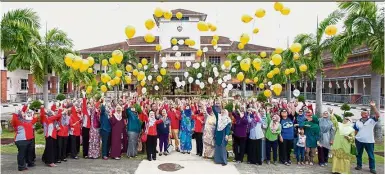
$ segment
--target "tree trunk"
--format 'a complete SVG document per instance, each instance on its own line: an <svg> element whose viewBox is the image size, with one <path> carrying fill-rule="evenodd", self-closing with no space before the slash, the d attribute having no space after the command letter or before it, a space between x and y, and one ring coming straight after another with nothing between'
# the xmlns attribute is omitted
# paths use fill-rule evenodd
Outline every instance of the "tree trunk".
<svg viewBox="0 0 385 175"><path fill-rule="evenodd" d="M48 104L49 106L48 93L48 75L46 74L45 73L44 78L43 91L43 95L44 107L48 109L49 108Z"/></svg>
<svg viewBox="0 0 385 175"><path fill-rule="evenodd" d="M290 79L287 80L286 89L286 97L288 102L290 102L291 98L291 83Z"/></svg>
<svg viewBox="0 0 385 175"><path fill-rule="evenodd" d="M118 94L119 96L117 86L115 86L114 89L116 99L118 99Z"/></svg>
<svg viewBox="0 0 385 175"><path fill-rule="evenodd" d="M244 81L242 84L242 92L243 90L242 96L245 97L246 97L246 84Z"/></svg>
<svg viewBox="0 0 385 175"><path fill-rule="evenodd" d="M380 108L380 104L381 96L380 92L381 84L381 75L378 74L372 71L371 74L371 101L372 99L375 103L378 110L379 112ZM378 121L374 128L374 136L377 142L381 142L383 141L382 124L383 123L382 121ZM372 109L371 111L371 115L374 115ZM381 118L378 119L381 120Z"/></svg>
<svg viewBox="0 0 385 175"><path fill-rule="evenodd" d="M316 114L319 116L321 116L322 112L322 73L320 69L319 68L316 74Z"/></svg>
<svg viewBox="0 0 385 175"><path fill-rule="evenodd" d="M304 85L303 83L304 91L304 100L306 103L306 94L307 88L307 84L306 75L304 78Z"/></svg>

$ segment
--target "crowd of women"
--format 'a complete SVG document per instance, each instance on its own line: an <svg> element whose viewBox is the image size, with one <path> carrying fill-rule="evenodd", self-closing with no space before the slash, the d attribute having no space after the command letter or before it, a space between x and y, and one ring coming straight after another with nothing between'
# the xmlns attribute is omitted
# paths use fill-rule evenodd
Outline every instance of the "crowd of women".
<svg viewBox="0 0 385 175"><path fill-rule="evenodd" d="M157 156L166 156L174 150L183 154L191 154L192 148L192 139L196 141L196 155L214 159L217 164L227 165L228 155L227 145L231 138L235 162L242 163L246 154L246 163L260 165L264 162L275 165L279 163L289 166L293 163L291 153L294 153L297 164L301 166L314 164L314 158L317 152L319 166L327 166L330 152L332 156L332 173L350 173L350 161L352 157L357 156L357 170L362 169L362 153L364 148L368 153L371 173L376 173L373 151L374 143L373 128L379 117L379 113L372 101L370 105L374 115L370 118L368 111L362 111L360 120L353 124L351 118L345 117L342 122L338 122L331 109L318 116L313 113L312 105L299 104L295 101L271 100L267 103L261 103L253 99L237 99L230 101L222 99L155 99L131 97L124 96L119 99L109 100L103 97L99 99L87 98L84 92L82 99L68 99L60 103L52 105L49 109L42 106L39 113L29 110L27 105L13 115L12 123L16 131L15 142L19 152L17 156L18 170L22 171L34 166L35 156L34 126L36 122L41 122L44 127L44 133L46 140L45 149L42 158L46 165L53 167L59 163L66 162L67 158L78 159L81 145L83 158L96 159L100 157L106 160L110 158L119 160L124 153L128 158L137 157L138 153L146 153L148 161L155 161Z"/></svg>

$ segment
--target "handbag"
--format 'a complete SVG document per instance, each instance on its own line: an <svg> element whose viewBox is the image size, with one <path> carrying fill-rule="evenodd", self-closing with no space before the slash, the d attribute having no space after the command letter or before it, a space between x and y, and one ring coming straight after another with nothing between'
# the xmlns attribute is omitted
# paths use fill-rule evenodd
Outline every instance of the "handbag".
<svg viewBox="0 0 385 175"><path fill-rule="evenodd" d="M355 145L356 144L351 144L351 148L350 153L353 155L357 155L357 149Z"/></svg>
<svg viewBox="0 0 385 175"><path fill-rule="evenodd" d="M143 143L147 141L147 135L144 131L141 136L141 142Z"/></svg>
<svg viewBox="0 0 385 175"><path fill-rule="evenodd" d="M168 144L167 149L167 153L169 154L174 150L174 146L172 144Z"/></svg>

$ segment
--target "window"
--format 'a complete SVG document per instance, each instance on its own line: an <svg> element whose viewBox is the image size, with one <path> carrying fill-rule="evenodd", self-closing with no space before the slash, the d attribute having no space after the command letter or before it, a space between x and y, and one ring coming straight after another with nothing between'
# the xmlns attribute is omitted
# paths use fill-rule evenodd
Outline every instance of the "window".
<svg viewBox="0 0 385 175"><path fill-rule="evenodd" d="M172 16L171 21L180 21L178 20L183 21L189 21L189 17L182 17L181 19L175 18L177 17L173 17Z"/></svg>
<svg viewBox="0 0 385 175"><path fill-rule="evenodd" d="M6 55L3 59L4 62L3 63L4 67L7 67L7 57Z"/></svg>
<svg viewBox="0 0 385 175"><path fill-rule="evenodd" d="M220 56L209 56L209 62L212 64L219 65L220 63Z"/></svg>
<svg viewBox="0 0 385 175"><path fill-rule="evenodd" d="M28 79L21 79L21 86L20 84L21 90L27 90Z"/></svg>
<svg viewBox="0 0 385 175"><path fill-rule="evenodd" d="M187 57L191 56L191 53L181 53L181 57ZM171 57L175 57L175 53L171 53L170 55Z"/></svg>

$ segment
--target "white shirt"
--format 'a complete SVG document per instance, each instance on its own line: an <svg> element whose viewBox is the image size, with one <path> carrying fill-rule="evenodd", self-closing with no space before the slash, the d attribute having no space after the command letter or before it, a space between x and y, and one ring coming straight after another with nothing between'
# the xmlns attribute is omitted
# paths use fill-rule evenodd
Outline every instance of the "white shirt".
<svg viewBox="0 0 385 175"><path fill-rule="evenodd" d="M377 121L376 122L374 118L368 118L366 122L364 123L360 120L359 120L355 123L354 128L357 132L358 130L356 137L355 137L359 142L366 143L375 143L374 136L374 126L376 125Z"/></svg>

